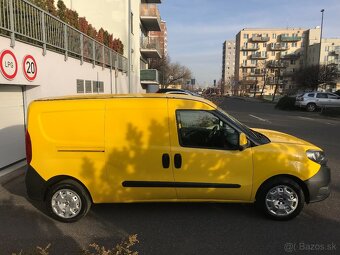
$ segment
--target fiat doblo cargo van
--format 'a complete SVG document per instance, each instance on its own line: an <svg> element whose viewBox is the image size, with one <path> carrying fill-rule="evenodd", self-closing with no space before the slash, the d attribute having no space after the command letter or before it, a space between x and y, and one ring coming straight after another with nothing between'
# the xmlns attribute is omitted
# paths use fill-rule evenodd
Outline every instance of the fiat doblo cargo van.
<svg viewBox="0 0 340 255"><path fill-rule="evenodd" d="M150 94L146 95L117 95L57 98L37 100L30 104L28 115L28 127L26 137L28 169L26 175L26 183L28 195L31 199L45 201L51 216L61 221L74 222L88 213L92 203L162 202L229 202L254 203L269 217L279 220L291 219L300 213L305 203L320 201L328 197L330 190L330 170L326 165L325 153L315 145L287 134L269 130L251 129L223 111L211 102L199 97L176 95Z"/></svg>

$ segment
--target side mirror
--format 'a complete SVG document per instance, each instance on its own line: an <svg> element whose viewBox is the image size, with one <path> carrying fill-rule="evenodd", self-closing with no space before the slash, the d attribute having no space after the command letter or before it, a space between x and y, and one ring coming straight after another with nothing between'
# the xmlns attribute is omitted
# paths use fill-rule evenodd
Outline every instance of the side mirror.
<svg viewBox="0 0 340 255"><path fill-rule="evenodd" d="M240 151L241 151L247 148L248 144L248 141L246 135L244 133L240 133L239 138L239 147Z"/></svg>

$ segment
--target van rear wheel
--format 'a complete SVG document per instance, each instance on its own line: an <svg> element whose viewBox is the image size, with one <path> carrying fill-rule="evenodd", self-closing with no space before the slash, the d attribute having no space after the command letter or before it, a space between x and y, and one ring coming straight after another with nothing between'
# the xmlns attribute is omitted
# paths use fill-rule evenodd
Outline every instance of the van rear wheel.
<svg viewBox="0 0 340 255"><path fill-rule="evenodd" d="M277 220L289 220L299 215L303 208L304 207L305 199L303 191L299 184L293 180L289 178L283 177L279 177L272 180L265 184L261 189L257 197L256 202L257 207L263 211L266 216L272 219Z"/></svg>
<svg viewBox="0 0 340 255"><path fill-rule="evenodd" d="M71 180L64 180L52 186L49 191L47 195L46 204L48 210L52 217L59 221L68 223L77 221L83 217L87 214L91 206L91 200L87 192L80 184L75 181Z"/></svg>

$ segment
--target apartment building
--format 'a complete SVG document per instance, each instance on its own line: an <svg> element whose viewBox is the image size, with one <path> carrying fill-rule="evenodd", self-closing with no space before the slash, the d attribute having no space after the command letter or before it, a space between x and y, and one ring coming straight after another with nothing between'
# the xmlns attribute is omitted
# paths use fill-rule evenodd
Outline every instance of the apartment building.
<svg viewBox="0 0 340 255"><path fill-rule="evenodd" d="M223 48L222 67L222 87L221 89L223 94L232 94L232 91L234 87L235 83L234 74L235 76L235 51L236 45L235 40L226 40L223 44Z"/></svg>
<svg viewBox="0 0 340 255"><path fill-rule="evenodd" d="M307 49L309 45L312 45L320 41L320 28L313 29L291 28L274 28L268 29L262 28L256 29L246 28L241 30L236 36L235 76L236 84L237 82L235 94L242 94L255 95L263 92L264 95L272 95L277 87L278 92L282 92L285 90L291 89L296 85L294 81L293 74L305 65L307 56Z"/></svg>
<svg viewBox="0 0 340 255"><path fill-rule="evenodd" d="M161 30L159 31L151 31L149 32L149 36L152 40L154 39L159 41L160 45L160 49L162 57L166 57L168 54L168 38L167 25L166 21L162 20L161 21Z"/></svg>
<svg viewBox="0 0 340 255"><path fill-rule="evenodd" d="M340 74L340 38L326 38L321 40L321 46L319 42L314 44L308 47L307 54L307 58L306 65L309 66L321 64L319 65L325 65L328 67L336 68ZM330 91L335 91L340 89L340 78L333 84L329 84L323 89ZM321 54L319 53L321 48Z"/></svg>

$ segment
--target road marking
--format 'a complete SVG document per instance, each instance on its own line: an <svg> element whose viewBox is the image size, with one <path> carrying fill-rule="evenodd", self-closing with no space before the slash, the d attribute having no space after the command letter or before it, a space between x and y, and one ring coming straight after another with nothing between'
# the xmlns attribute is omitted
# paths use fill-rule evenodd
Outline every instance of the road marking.
<svg viewBox="0 0 340 255"><path fill-rule="evenodd" d="M249 116L259 120L263 122L266 122L271 123L271 122L265 119L258 117L254 115L249 114Z"/></svg>
<svg viewBox="0 0 340 255"><path fill-rule="evenodd" d="M328 122L325 122L321 119L315 119L307 117L298 116L298 118L305 120L315 121L323 123L328 125L332 125L332 126L336 124Z"/></svg>
<svg viewBox="0 0 340 255"><path fill-rule="evenodd" d="M308 120L314 121L316 120L308 117L297 116L299 117L297 118Z"/></svg>

